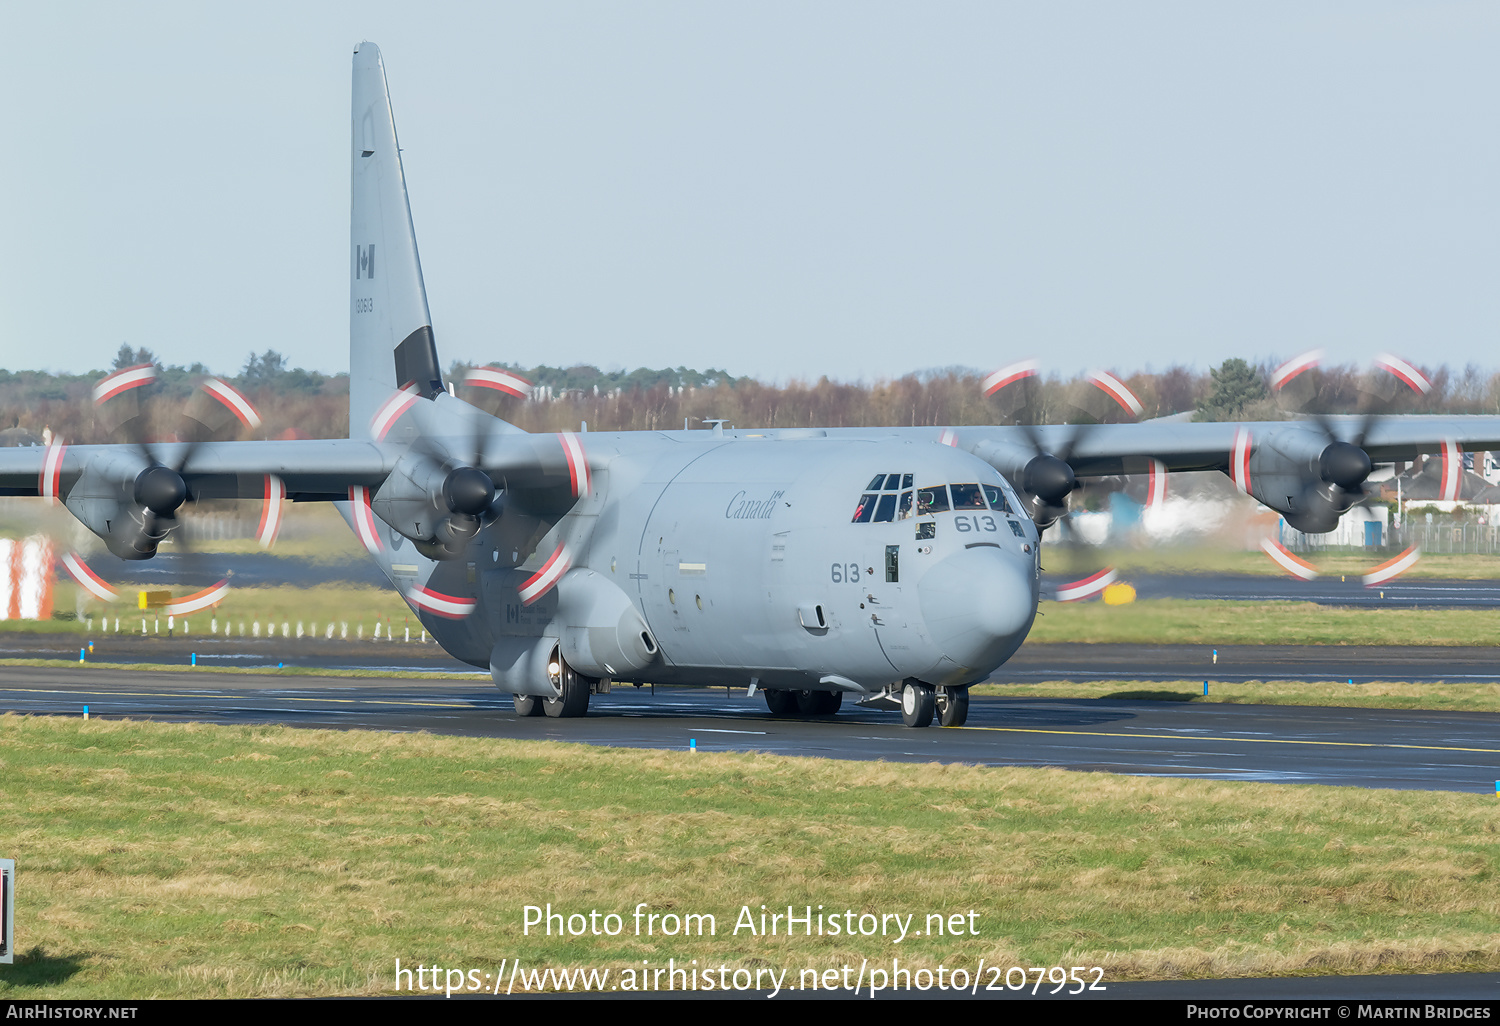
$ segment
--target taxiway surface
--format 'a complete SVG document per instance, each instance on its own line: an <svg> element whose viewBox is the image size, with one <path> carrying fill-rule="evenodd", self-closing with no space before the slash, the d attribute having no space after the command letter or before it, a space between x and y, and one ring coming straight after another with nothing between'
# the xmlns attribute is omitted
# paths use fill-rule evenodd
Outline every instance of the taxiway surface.
<svg viewBox="0 0 1500 1026"><path fill-rule="evenodd" d="M259 675L115 669L84 664L76 668L0 666L0 709L25 714L81 715L85 704L96 717L432 732L678 750L767 752L810 757L1035 766L1214 779L1488 792L1500 777L1500 714L1176 703L1146 701L973 698L968 723L964 728L914 730L903 727L894 713L846 706L834 718L771 718L759 696L747 698L743 690L617 687L612 693L594 697L587 718L568 720L516 716L511 700L483 681Z"/></svg>

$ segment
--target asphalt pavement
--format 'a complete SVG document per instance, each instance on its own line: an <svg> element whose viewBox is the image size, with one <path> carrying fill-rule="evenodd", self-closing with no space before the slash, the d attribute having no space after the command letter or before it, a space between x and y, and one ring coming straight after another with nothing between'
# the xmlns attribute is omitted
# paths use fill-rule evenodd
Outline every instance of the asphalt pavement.
<svg viewBox="0 0 1500 1026"><path fill-rule="evenodd" d="M689 751L762 751L804 757L1056 767L1147 775L1489 793L1500 778L1500 714L1184 703L1132 700L974 698L963 728L906 729L895 713L846 705L834 718L773 718L759 696L747 697L744 690L622 687L593 698L586 718L517 717L512 702L483 679L464 681L380 677L375 679L119 669L86 664L63 669L0 665L0 709L18 713L81 716L85 705L95 717L430 732Z"/></svg>

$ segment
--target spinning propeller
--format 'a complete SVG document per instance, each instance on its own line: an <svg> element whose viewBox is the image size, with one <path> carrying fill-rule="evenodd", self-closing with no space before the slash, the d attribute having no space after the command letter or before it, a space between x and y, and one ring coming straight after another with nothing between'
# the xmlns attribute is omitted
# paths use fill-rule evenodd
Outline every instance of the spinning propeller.
<svg viewBox="0 0 1500 1026"><path fill-rule="evenodd" d="M1284 410L1300 415L1313 430L1322 446L1307 466L1296 510L1284 515L1289 526L1308 535L1333 531L1344 513L1367 498L1366 482L1374 466L1365 448L1375 427L1402 396L1429 394L1432 382L1413 364L1389 353L1376 358L1373 370L1355 381L1358 396L1340 395L1340 386L1321 370L1324 351L1312 350L1288 361L1271 373L1270 388ZM1320 575L1317 567L1268 537L1260 544L1269 557L1290 575L1309 581ZM1365 586L1376 586L1414 567L1421 555L1414 545L1392 559L1361 574ZM1456 500L1461 483L1462 465L1457 444L1445 440L1441 447L1443 466L1441 497ZM1251 492L1249 457L1256 441L1242 431L1236 441L1232 476L1243 491ZM1360 409L1358 425L1350 438L1326 412L1328 406L1355 398Z"/></svg>
<svg viewBox="0 0 1500 1026"><path fill-rule="evenodd" d="M124 450L107 450L90 462L67 497L60 495L63 443L55 442L44 458L42 495L64 499L82 521L100 536L113 556L129 561L150 560L169 537L189 561L197 561L178 513L193 496L184 475L196 451L205 442L261 426L259 414L242 394L218 378L205 379L186 403L171 441L163 443L148 440L158 407L150 387L158 381L154 365L144 364L120 370L97 382L92 394L97 420ZM74 551L64 555L63 566L86 591L105 602L118 600L119 591ZM280 480L268 474L257 536L263 548L271 545L280 526L280 501L286 492ZM164 608L169 615L182 615L215 604L227 595L228 579L223 579ZM187 564L183 575L202 577L203 571Z"/></svg>
<svg viewBox="0 0 1500 1026"><path fill-rule="evenodd" d="M1097 424L1137 419L1144 409L1138 397L1120 379L1105 371L1094 371L1051 405L1039 379L1040 362L1033 359L1010 364L984 378L983 393L1001 406L1004 420L1022 429L1029 451L1009 477L1021 493L1027 512L1042 531L1056 523L1066 545L1066 562L1071 571L1088 570L1082 578L1057 587L1056 597L1061 601L1077 601L1103 592L1119 575L1101 556L1101 545L1086 538L1069 507L1069 498L1080 486L1071 463L1076 450ZM1166 474L1161 464L1148 460L1142 469L1148 471L1147 506L1157 505L1164 499ZM1083 418L1060 430L1041 431L1038 426L1057 414Z"/></svg>
<svg viewBox="0 0 1500 1026"><path fill-rule="evenodd" d="M368 501L373 511L400 533L411 540L420 553L430 559L448 561L459 558L483 525L499 515L496 486L488 473L478 468L484 464L493 420L482 411L473 410L466 444L456 451L415 427L409 432L409 448L380 489ZM372 435L377 441L384 440L400 418L419 398L414 391L404 390L391 395L372 420ZM378 540L361 532L367 547Z"/></svg>

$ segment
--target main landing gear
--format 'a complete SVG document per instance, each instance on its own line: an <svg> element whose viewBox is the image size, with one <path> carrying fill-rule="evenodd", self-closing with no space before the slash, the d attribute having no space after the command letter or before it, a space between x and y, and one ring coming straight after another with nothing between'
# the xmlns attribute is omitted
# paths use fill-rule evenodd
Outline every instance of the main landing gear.
<svg viewBox="0 0 1500 1026"><path fill-rule="evenodd" d="M782 716L789 715L797 709L797 693L789 690L769 689L763 692L768 709L773 716Z"/></svg>
<svg viewBox="0 0 1500 1026"><path fill-rule="evenodd" d="M805 690L796 693L796 701L798 710L801 714L809 716L830 716L836 714L842 704L842 692L830 692Z"/></svg>
<svg viewBox="0 0 1500 1026"><path fill-rule="evenodd" d="M837 713L842 703L842 693L806 690L796 691L780 689L768 689L763 692L770 713L775 716L784 716L796 713L806 716L830 716Z"/></svg>
<svg viewBox="0 0 1500 1026"><path fill-rule="evenodd" d="M562 691L558 697L545 697L515 694L513 698L516 714L523 717L542 715L555 718L574 718L586 715L591 691L596 681L579 674L559 656L554 656L556 669L552 676L552 683Z"/></svg>
<svg viewBox="0 0 1500 1026"><path fill-rule="evenodd" d="M926 727L930 725L935 713L941 726L962 726L967 718L969 703L968 687L947 687L935 688L910 678L902 687L900 699L903 724L909 727Z"/></svg>

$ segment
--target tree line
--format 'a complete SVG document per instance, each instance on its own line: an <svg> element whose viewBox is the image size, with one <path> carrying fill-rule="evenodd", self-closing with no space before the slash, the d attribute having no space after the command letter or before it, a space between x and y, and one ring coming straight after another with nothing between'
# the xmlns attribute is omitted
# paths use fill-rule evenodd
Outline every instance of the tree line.
<svg viewBox="0 0 1500 1026"><path fill-rule="evenodd" d="M584 421L591 430L669 430L719 420L739 428L804 428L1119 421L1133 419L1081 375L1032 377L988 399L982 393L983 372L961 367L930 370L872 383L794 380L778 385L713 369L668 368L603 371L590 365L522 367L495 363L521 375L537 386L533 399L510 399L457 385L458 393L528 431L577 430ZM1113 372L1141 400L1141 419L1183 414L1197 420L1272 420L1310 413L1500 413L1500 377L1471 366L1424 368L1433 388L1420 396L1386 376L1372 377L1353 365L1327 366L1302 376L1279 396L1267 385L1277 362L1231 359L1207 371L1175 365L1162 371ZM0 369L0 429L16 427L39 437L45 429L74 443L112 440L95 416L89 392L107 371L151 362L158 370L148 432L151 437L170 437L193 386L209 372L202 364L164 365L149 349L121 346L111 368L74 375ZM266 420L262 428L240 437L346 437L348 433L348 378L289 366L283 354L270 350L248 356L238 375L226 378L252 398ZM470 365L453 363L448 378L460 384Z"/></svg>

